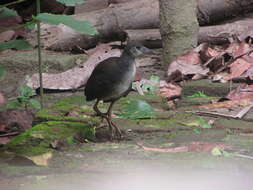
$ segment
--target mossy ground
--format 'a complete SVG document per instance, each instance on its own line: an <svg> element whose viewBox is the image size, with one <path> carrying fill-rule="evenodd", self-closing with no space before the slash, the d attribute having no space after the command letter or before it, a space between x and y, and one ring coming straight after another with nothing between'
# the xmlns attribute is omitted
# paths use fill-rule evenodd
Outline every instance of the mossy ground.
<svg viewBox="0 0 253 190"><path fill-rule="evenodd" d="M51 108L43 109L38 112L36 116L36 125L17 136L12 139L4 148L5 150L13 152L19 155L26 156L32 156L39 155L44 153L53 151L52 147L50 147L52 142L59 141L69 145L77 143L75 139L77 136L84 140L86 139L91 140L95 138L95 127L99 122L98 118L86 114L91 112L91 109L83 104L82 98L78 96L72 97L67 97L60 100L57 103L53 104Z"/></svg>
<svg viewBox="0 0 253 190"><path fill-rule="evenodd" d="M71 145L62 151L55 151L53 157L50 161L47 167L16 165L10 164L8 156L4 157L0 157L1 174L8 177L19 176L33 176L24 182L17 181L13 184L22 183L21 189L39 189L52 189L60 188L66 190L70 188L69 184L78 184L71 187L77 189L83 189L84 186L91 188L99 184L105 189L107 181L113 181L114 185L111 189L115 189L121 187L119 183L124 185L121 189L129 185L131 181L136 178L132 176L145 176L145 180L141 184L148 184L156 178L154 174L165 176L167 179L174 175L180 177L185 175L189 178L188 172L198 172L200 173L195 180L197 184L203 173L208 174L214 173L214 176L229 177L231 183L235 182L231 179L235 176L237 180L246 179L253 174L253 169L252 160L235 156L238 153L248 155L253 155L252 123L244 121L200 116L185 112L185 110L193 110L197 105L209 102L216 94L206 94L212 97L189 98L188 96L196 92L202 90L198 89L195 92L185 95L179 103L177 110L168 110L164 103L165 102L161 97L154 95L141 96L133 93L117 102L113 111L116 117L112 119L122 130L126 138L119 142L111 142L109 141L97 143L92 142L76 145ZM42 136L40 131L41 127L46 133L45 137L50 143L54 138L66 139L73 137L73 133L83 131L87 126L100 124L101 120L93 115L92 106L92 102L85 102L83 96L73 96L62 99L48 109L43 110L37 114L40 122L37 126L16 138L9 144L21 143L25 136L33 136L40 140ZM221 143L231 147L232 154L228 156L215 156L208 152L189 152L167 153L156 151L151 151L145 150L136 144L141 142L147 147L161 149L187 145L192 142ZM124 105L135 99L147 101L153 108L157 112L155 116L149 119L131 119L117 118L117 115L122 112ZM211 128L204 128L205 124L212 119L213 123ZM100 110L106 110L108 104L99 104ZM99 128L96 132L107 131L107 128ZM131 178L124 177L120 182L116 180L123 175ZM72 120L81 120L85 122L75 122ZM72 142L73 138L70 138L68 142ZM41 144L48 148L48 144ZM214 180L213 176L207 179ZM49 131L53 133L48 136ZM148 178L152 175L152 180ZM24 177L21 179L28 179Z"/></svg>

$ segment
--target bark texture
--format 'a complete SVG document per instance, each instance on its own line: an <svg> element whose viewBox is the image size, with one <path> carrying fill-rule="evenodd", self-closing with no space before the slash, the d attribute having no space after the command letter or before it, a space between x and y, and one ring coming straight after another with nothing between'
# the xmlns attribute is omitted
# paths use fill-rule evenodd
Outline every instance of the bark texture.
<svg viewBox="0 0 253 190"><path fill-rule="evenodd" d="M253 0L202 0L197 0L198 4L198 12L197 10L198 20L201 26L202 25L209 25L214 24L225 19L227 19L235 17L242 14L248 13L253 11Z"/></svg>
<svg viewBox="0 0 253 190"><path fill-rule="evenodd" d="M84 35L80 34L69 28L63 25L53 26L46 25L42 26L42 31L43 35L42 42L45 48L55 50L68 51L77 45L82 48L87 49L95 46L99 40L104 42L105 41L122 40L120 39L125 38L124 33L124 29L137 29L158 28L159 18L158 8L158 4L156 0L152 0L147 4L147 0L140 0L136 1L118 4L100 10L88 12L84 14L76 15L75 18L79 20L89 20L98 29L99 35L94 36ZM32 43L36 43L36 31L27 38Z"/></svg>
<svg viewBox="0 0 253 190"><path fill-rule="evenodd" d="M235 36L236 36L242 41L249 36L253 36L253 25L252 27L253 19L253 14L249 15L247 15L247 17L240 20L234 21L230 21L230 22L218 25L208 26L204 26L199 28L198 39L198 43L202 43L206 42L215 45L220 45L228 43L230 43L234 35ZM126 31L128 37L128 41L138 41L142 43L146 46L152 48L161 48L162 46L161 36L159 30L160 29L138 29L136 30L126 30L125 33Z"/></svg>
<svg viewBox="0 0 253 190"><path fill-rule="evenodd" d="M181 55L196 46L197 46L197 37L199 28L197 19L196 14L196 0L187 0L189 1L181 0L159 0L160 4L160 31L162 39L163 47L163 62L166 67L169 64L179 55Z"/></svg>
<svg viewBox="0 0 253 190"><path fill-rule="evenodd" d="M112 4L127 3L125 2L134 1L132 0L87 0L83 3L85 4L77 5L75 8L75 14L85 13L88 12L101 9L106 8L109 6L112 6Z"/></svg>

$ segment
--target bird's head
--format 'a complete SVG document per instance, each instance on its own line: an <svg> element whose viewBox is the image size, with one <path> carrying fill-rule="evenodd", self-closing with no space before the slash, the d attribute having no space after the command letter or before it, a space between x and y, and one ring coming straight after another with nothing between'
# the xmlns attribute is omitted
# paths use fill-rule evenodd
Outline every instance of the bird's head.
<svg viewBox="0 0 253 190"><path fill-rule="evenodd" d="M132 56L137 57L147 53L153 52L152 51L141 44L140 43L136 43L134 44L130 44L126 46L125 51L128 51Z"/></svg>
<svg viewBox="0 0 253 190"><path fill-rule="evenodd" d="M151 51L151 50L140 44L135 44L131 46L130 46L129 50L131 54L135 57L138 57L144 54L150 53Z"/></svg>

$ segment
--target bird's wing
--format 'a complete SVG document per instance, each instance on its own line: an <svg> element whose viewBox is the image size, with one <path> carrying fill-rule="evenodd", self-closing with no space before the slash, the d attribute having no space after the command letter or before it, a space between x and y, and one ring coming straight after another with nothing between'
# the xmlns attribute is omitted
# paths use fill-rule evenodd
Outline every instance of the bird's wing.
<svg viewBox="0 0 253 190"><path fill-rule="evenodd" d="M103 61L96 66L87 82L85 89L85 95L87 100L92 100L98 98L102 98L104 97L113 90L113 85L116 81L120 80L121 74L119 71L118 67L119 57L112 57Z"/></svg>

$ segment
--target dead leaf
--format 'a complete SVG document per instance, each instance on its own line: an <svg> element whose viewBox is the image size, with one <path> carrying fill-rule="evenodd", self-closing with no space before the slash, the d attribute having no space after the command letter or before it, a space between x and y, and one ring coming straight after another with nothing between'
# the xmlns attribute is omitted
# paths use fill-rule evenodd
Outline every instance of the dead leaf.
<svg viewBox="0 0 253 190"><path fill-rule="evenodd" d="M9 30L7 29L15 27L22 23L22 21L21 17L15 16L17 17L6 17L0 18L0 30ZM26 34L27 30L23 27L24 28L21 28L14 30L7 31L0 34L0 42L8 41L11 40L15 39L19 36L24 37Z"/></svg>
<svg viewBox="0 0 253 190"><path fill-rule="evenodd" d="M192 152L212 152L213 149L217 147L218 148L221 150L225 150L223 149L228 148L228 146L224 144L220 143L210 143L196 142L192 142L189 146L189 151Z"/></svg>
<svg viewBox="0 0 253 190"><path fill-rule="evenodd" d="M249 27L248 29L243 32L243 33L238 36L238 39L241 41L248 41L246 40L251 39L252 41L253 37L253 27Z"/></svg>
<svg viewBox="0 0 253 190"><path fill-rule="evenodd" d="M0 137L0 145L4 145L8 143L11 139L10 137Z"/></svg>
<svg viewBox="0 0 253 190"><path fill-rule="evenodd" d="M55 141L54 139L54 141L50 143L50 146L54 149L59 150L63 150L61 149L67 145L67 143L61 140L56 139Z"/></svg>
<svg viewBox="0 0 253 190"><path fill-rule="evenodd" d="M43 73L43 87L46 89L52 89L65 90L76 89L86 84L87 81L96 65L102 61L110 57L118 57L121 55L121 51L118 49L112 49L111 45L116 44L114 43L110 43L108 44L102 44L98 45L95 49L90 52L89 51L90 56L87 61L83 64L83 67L75 67L71 69L61 73L55 74ZM30 77L26 77L26 85L34 89L40 88L39 87L39 74L35 74ZM115 43L118 44L118 42Z"/></svg>
<svg viewBox="0 0 253 190"><path fill-rule="evenodd" d="M245 99L253 101L253 85L241 84L236 88L237 89L231 91L227 96L228 99L233 100L241 100Z"/></svg>
<svg viewBox="0 0 253 190"><path fill-rule="evenodd" d="M5 126L4 129L5 130L4 133L15 132L21 132L26 130L27 129L32 127L32 123L34 118L34 114L30 111L22 110L6 110L0 112L0 126Z"/></svg>
<svg viewBox="0 0 253 190"><path fill-rule="evenodd" d="M158 91L158 95L159 94L164 97L168 99L166 100L171 100L177 98L179 98L181 95L182 89L179 85L171 83L167 83L166 81L160 81L160 87Z"/></svg>
<svg viewBox="0 0 253 190"><path fill-rule="evenodd" d="M225 150L223 149L228 148L228 146L224 144L218 143L213 143L195 142L191 142L190 144L183 146L176 147L170 148L153 148L144 146L143 143L137 143L137 145L138 145L145 150L150 151L154 151L168 153L168 152L172 153L181 152L212 152L212 150L216 147L220 149L221 150Z"/></svg>
<svg viewBox="0 0 253 190"><path fill-rule="evenodd" d="M48 152L37 156L27 156L25 157L32 161L37 165L42 166L48 166L48 164L53 155L52 152Z"/></svg>
<svg viewBox="0 0 253 190"><path fill-rule="evenodd" d="M210 58L219 56L222 53L212 48L210 48L208 43L203 43L201 44L197 47L198 49L197 51L196 50L196 47L195 49L196 53L197 52L198 52L200 56L200 58L204 63L208 61Z"/></svg>
<svg viewBox="0 0 253 190"><path fill-rule="evenodd" d="M137 143L138 147L139 146L145 150L149 151L164 152L164 153L171 152L171 153L175 152L173 153L178 152L186 152L188 151L188 147L186 146L177 147L173 148L165 148L167 149L163 148L153 148L144 146L143 143Z"/></svg>
<svg viewBox="0 0 253 190"><path fill-rule="evenodd" d="M185 79L189 79L193 77L194 75L198 74L203 76L207 76L208 71L209 73L209 68L205 68L201 65L202 63L198 53L192 51L186 54L181 56L174 61L169 65L167 74L168 76L168 81L179 81Z"/></svg>
<svg viewBox="0 0 253 190"><path fill-rule="evenodd" d="M199 106L199 108L204 109L206 109L210 111L213 109L224 108L230 109L240 107L244 107L249 105L253 102L249 99L237 99L239 100L228 101L212 103L213 104L208 104Z"/></svg>
<svg viewBox="0 0 253 190"><path fill-rule="evenodd" d="M0 105L5 103L5 98L1 92L0 95Z"/></svg>
<svg viewBox="0 0 253 190"><path fill-rule="evenodd" d="M250 45L248 43L242 42L244 43L240 43L238 47L235 49L234 48L233 56L235 57L239 56L248 52L252 49Z"/></svg>
<svg viewBox="0 0 253 190"><path fill-rule="evenodd" d="M239 77L247 71L252 65L252 63L250 63L243 58L240 58L236 60L230 65L229 64L230 73L226 76L224 78L225 81L228 81L234 78Z"/></svg>
<svg viewBox="0 0 253 190"><path fill-rule="evenodd" d="M6 42L11 40L15 38L15 31L11 30L10 30L8 31L7 31L0 33L0 42Z"/></svg>

